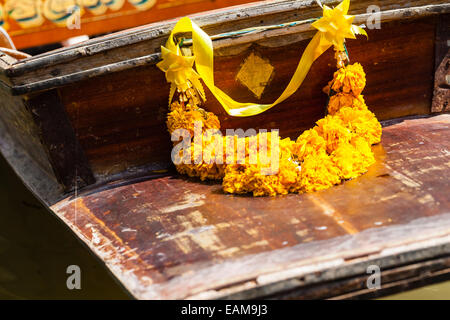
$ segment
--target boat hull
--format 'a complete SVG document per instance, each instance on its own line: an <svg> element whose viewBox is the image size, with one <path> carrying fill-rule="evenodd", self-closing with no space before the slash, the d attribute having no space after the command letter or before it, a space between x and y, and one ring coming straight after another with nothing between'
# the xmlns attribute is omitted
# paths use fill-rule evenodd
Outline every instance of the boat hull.
<svg viewBox="0 0 450 320"><path fill-rule="evenodd" d="M166 40L174 21L146 26L22 60L3 54L0 58L0 134L0 149L16 172L39 199L70 227L105 263L121 282L136 298L145 299L294 297L299 298L353 297L386 294L390 288L401 288L448 275L450 223L448 195L449 187L449 140L449 89L445 81L449 55L447 45L450 5L444 1L381 1L381 28L367 29L369 38L347 41L350 59L361 63L367 74L365 97L368 106L384 124L382 143L374 147L378 161L366 175L323 192L267 198L225 195L218 183L203 183L177 176L170 161L171 143L166 127L168 87L163 74L155 65L160 59L160 47ZM236 100L244 101L273 102L286 86L304 49L314 33L310 23L300 23L292 27L274 28L243 35L226 35L231 32L255 26L266 26L317 17L322 11L317 5L301 1L279 1L250 5L198 15L194 20L214 38L216 84ZM279 129L282 137L296 137L323 116L327 97L321 92L335 69L333 53L330 49L315 62L301 88L281 104L255 117L237 118L228 116L208 90L205 108L217 114L224 129ZM388 271L383 281L393 284L382 290L368 291L361 279L367 276L366 269L373 263ZM366 22L368 1L358 1L350 8L357 24ZM263 83L251 82L254 69L270 71ZM430 272L410 271L416 267Z"/></svg>

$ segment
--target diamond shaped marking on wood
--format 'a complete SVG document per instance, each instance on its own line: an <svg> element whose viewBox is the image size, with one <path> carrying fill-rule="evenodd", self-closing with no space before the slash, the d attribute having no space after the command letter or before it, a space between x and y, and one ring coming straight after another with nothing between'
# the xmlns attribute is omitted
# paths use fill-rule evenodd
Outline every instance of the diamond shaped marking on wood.
<svg viewBox="0 0 450 320"><path fill-rule="evenodd" d="M245 86L259 99L260 99L265 88L270 82L275 68L271 65L269 60L261 57L253 52L246 58L246 59L242 65L236 77L239 82Z"/></svg>

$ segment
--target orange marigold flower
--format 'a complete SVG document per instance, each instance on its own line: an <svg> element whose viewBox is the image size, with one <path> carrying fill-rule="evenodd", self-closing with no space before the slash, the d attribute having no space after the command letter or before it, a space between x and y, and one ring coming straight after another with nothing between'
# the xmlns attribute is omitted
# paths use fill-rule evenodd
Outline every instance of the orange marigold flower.
<svg viewBox="0 0 450 320"><path fill-rule="evenodd" d="M367 169L374 161L373 157L373 153L371 152L369 144L363 139L358 137L356 140L356 144L342 144L333 152L331 156L336 167L340 170L340 174L341 178L346 179L350 179L355 178L367 171Z"/></svg>
<svg viewBox="0 0 450 320"><path fill-rule="evenodd" d="M300 186L299 191L304 192L311 192L326 189L341 182L340 173L334 164L330 156L324 151L316 153L307 156L301 165L300 177L299 182Z"/></svg>
<svg viewBox="0 0 450 320"><path fill-rule="evenodd" d="M219 141L212 139L209 141L202 139L201 145L198 145L194 142L191 143L190 150L190 163L185 163L184 158L183 149L180 150L180 158L184 161L175 167L180 174L186 174L191 177L198 177L203 181L207 179L214 180L218 180L223 179L225 167L223 160L221 164L214 160L216 156L220 159L224 155L215 154L215 144ZM223 148L220 143L217 148Z"/></svg>
<svg viewBox="0 0 450 320"><path fill-rule="evenodd" d="M343 107L349 107L361 110L362 109L367 109L364 99L362 95L360 95L356 97L351 94L347 93L338 93L332 96L331 96L329 101L328 108L328 113L332 115L333 115L339 110Z"/></svg>
<svg viewBox="0 0 450 320"><path fill-rule="evenodd" d="M366 79L364 71L360 63L351 64L339 69L334 73L334 77L330 84L332 90L336 92L352 93L355 97L356 96L360 95L364 88L366 83Z"/></svg>
<svg viewBox="0 0 450 320"><path fill-rule="evenodd" d="M363 161L363 165L367 168L374 164L375 163L375 159L374 154L372 151L371 146L367 140L362 137L356 136L351 139L351 145L355 147L360 153Z"/></svg>
<svg viewBox="0 0 450 320"><path fill-rule="evenodd" d="M305 131L297 138L296 142L293 146L292 153L296 156L297 160L302 161L306 157L311 154L319 152L326 149L326 142L323 137L319 135L318 130L310 129Z"/></svg>
<svg viewBox="0 0 450 320"><path fill-rule="evenodd" d="M220 123L216 115L211 112L207 112L201 108L197 107L194 107L189 104L188 103L185 107L184 103L174 102L171 105L170 111L168 114L166 123L169 131L171 133L178 129L187 129L193 138L194 134L194 126L196 122L202 122L202 131L205 131L209 129L220 129Z"/></svg>
<svg viewBox="0 0 450 320"><path fill-rule="evenodd" d="M258 140L261 135L267 135L267 156L261 157L261 153L257 158L257 163L250 163L249 155L249 149L246 149L246 158L244 164L230 164L226 166L224 179L222 184L224 192L241 194L244 193L253 193L254 196L274 196L278 194L287 194L297 181L299 172L297 163L291 159L291 151L293 143L289 138L285 139L279 140L279 151L277 159L278 163L275 167L272 163L265 163L264 160L274 161L271 158L272 152L271 147L270 134L264 133L257 136ZM276 172L269 172L271 168L275 168ZM258 145L258 152L262 145Z"/></svg>
<svg viewBox="0 0 450 320"><path fill-rule="evenodd" d="M317 126L313 128L315 129L321 137L322 136L326 143L326 151L330 154L341 144L349 142L352 136L351 132L346 126L340 118L330 115L329 115L317 121Z"/></svg>
<svg viewBox="0 0 450 320"><path fill-rule="evenodd" d="M335 116L342 120L342 121L349 129L352 133L364 138L368 141L370 145L374 144L379 143L381 139L382 129L381 125L374 114L367 109L361 109L361 110L348 107L344 107L337 112Z"/></svg>

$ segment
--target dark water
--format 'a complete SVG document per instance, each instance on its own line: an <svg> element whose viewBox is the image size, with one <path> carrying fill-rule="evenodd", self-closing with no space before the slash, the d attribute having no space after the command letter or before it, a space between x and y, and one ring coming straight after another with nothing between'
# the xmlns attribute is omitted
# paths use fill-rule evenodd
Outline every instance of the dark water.
<svg viewBox="0 0 450 320"><path fill-rule="evenodd" d="M23 185L3 158L0 155L0 299L130 299L125 291L108 272L105 267L71 232L67 227L41 205ZM69 265L78 265L81 270L81 290L69 290L66 285L67 275L66 270Z"/></svg>
<svg viewBox="0 0 450 320"><path fill-rule="evenodd" d="M381 300L450 300L450 281L440 283L405 292L389 296L379 299Z"/></svg>

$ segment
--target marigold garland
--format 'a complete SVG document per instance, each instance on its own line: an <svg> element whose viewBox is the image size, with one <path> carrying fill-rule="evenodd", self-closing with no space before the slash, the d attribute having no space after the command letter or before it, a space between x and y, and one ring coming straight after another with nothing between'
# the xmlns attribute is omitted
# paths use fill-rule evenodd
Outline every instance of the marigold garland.
<svg viewBox="0 0 450 320"><path fill-rule="evenodd" d="M362 67L359 63L355 63L345 67L339 68L334 74L334 78L329 84L330 88L336 92L351 93L355 97L359 96L364 88L366 83L365 74Z"/></svg>
<svg viewBox="0 0 450 320"><path fill-rule="evenodd" d="M359 62L338 68L333 78L324 90L330 97L327 109L328 115L316 122L316 126L304 132L294 141L288 139L279 139L278 150L279 163L277 172L273 174L262 174L260 169L267 168L267 161L259 156L256 163L250 164L249 158L252 156L249 147L249 138L231 137L235 146L238 141L245 142L245 163L226 164L227 153L227 137L222 137L221 146L224 151L220 156L212 153L213 157L223 157L223 164L203 160L200 164L194 164L195 142L191 142L191 164L181 164L176 166L180 173L202 179L223 179L222 185L224 192L238 194L251 193L255 196L274 196L280 194L311 192L326 189L345 180L355 178L363 174L375 161L371 146L381 141L381 126L373 113L369 111L361 94L366 84L366 76ZM170 133L177 129L184 128L194 135L194 121L201 121L203 133L208 129L220 129L220 122L214 114L198 107L199 101L195 92L189 91L180 95L182 99L171 104L167 120L167 126ZM269 133L259 133L256 138L259 142L260 135L267 135L267 158L276 150L271 150L271 138ZM214 150L216 141L206 141L201 142L203 148ZM261 147L258 142L257 151Z"/></svg>

